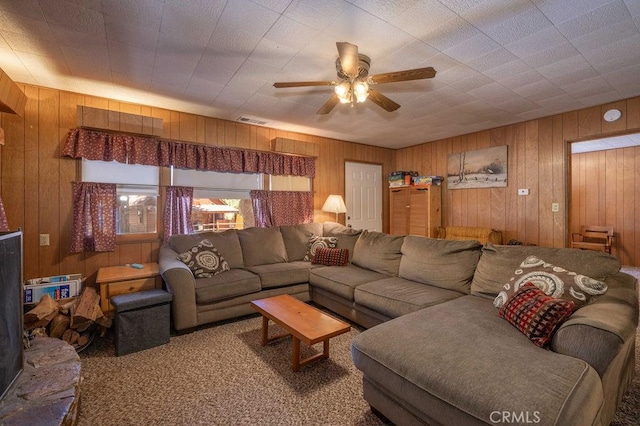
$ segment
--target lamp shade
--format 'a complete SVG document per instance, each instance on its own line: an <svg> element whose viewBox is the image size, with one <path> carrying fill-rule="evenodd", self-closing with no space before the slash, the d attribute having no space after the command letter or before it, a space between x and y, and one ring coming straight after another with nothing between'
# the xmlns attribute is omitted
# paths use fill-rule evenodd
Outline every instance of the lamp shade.
<svg viewBox="0 0 640 426"><path fill-rule="evenodd" d="M339 213L346 213L347 211L346 206L343 199L341 195L332 194L328 196L328 197L323 206L321 210L325 212L329 212L338 214Z"/></svg>

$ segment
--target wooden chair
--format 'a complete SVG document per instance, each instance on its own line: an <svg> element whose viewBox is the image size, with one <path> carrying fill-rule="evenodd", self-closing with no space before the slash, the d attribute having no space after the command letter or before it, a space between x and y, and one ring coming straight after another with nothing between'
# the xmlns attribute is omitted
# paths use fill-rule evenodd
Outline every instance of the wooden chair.
<svg viewBox="0 0 640 426"><path fill-rule="evenodd" d="M590 226L581 226L580 233L572 233L571 244L571 248L584 249L602 251L611 254L611 249L614 231L612 226Z"/></svg>

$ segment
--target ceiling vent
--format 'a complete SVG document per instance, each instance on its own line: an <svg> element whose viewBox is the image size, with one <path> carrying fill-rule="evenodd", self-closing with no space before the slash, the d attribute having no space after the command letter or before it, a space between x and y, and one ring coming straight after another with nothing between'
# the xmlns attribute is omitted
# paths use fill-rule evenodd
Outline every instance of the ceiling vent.
<svg viewBox="0 0 640 426"><path fill-rule="evenodd" d="M244 123L252 124L257 125L263 125L261 126L267 125L268 122L257 118L249 117L245 116L241 116L237 118L237 121Z"/></svg>

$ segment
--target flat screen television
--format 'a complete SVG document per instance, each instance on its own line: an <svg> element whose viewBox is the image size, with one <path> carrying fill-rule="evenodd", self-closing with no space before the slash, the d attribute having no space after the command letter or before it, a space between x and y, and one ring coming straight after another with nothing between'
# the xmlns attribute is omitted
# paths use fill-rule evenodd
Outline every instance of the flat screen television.
<svg viewBox="0 0 640 426"><path fill-rule="evenodd" d="M5 233L0 233L0 374L0 400L4 398L9 388L22 371L23 367L23 329L22 268L23 261L22 252L22 231Z"/></svg>

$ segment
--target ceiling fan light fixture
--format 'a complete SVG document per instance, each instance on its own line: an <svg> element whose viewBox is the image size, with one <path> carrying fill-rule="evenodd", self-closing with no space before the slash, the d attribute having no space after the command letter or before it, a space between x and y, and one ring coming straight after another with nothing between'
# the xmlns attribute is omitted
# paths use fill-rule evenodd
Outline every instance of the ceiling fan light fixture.
<svg viewBox="0 0 640 426"><path fill-rule="evenodd" d="M336 85L334 90L336 95L337 95L340 100L341 103L349 103L350 101L351 96L350 94L351 90L351 86L350 85L347 81L343 81L343 82L337 85Z"/></svg>
<svg viewBox="0 0 640 426"><path fill-rule="evenodd" d="M356 97L356 101L359 103L366 101L367 98L369 94L369 90L368 85L366 82L358 81L360 82L355 82L353 86L353 90Z"/></svg>

